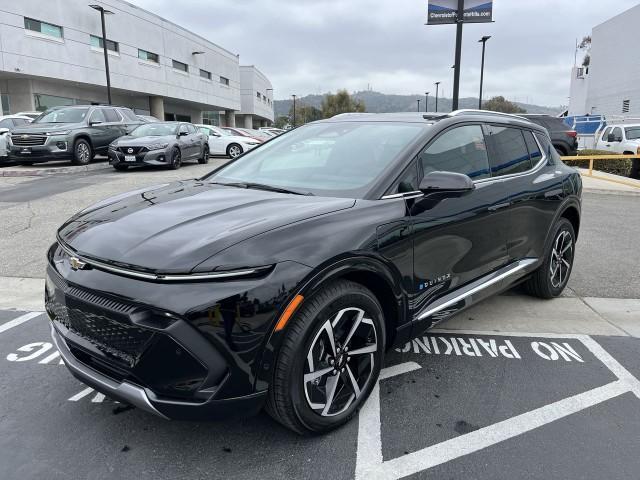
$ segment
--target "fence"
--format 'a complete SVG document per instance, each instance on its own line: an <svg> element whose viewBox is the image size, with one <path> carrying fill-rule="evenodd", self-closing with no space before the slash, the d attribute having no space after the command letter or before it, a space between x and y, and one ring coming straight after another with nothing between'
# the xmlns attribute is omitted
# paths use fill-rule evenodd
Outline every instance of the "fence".
<svg viewBox="0 0 640 480"><path fill-rule="evenodd" d="M562 156L561 159L565 162L572 162L588 160L589 162L588 173L582 175L591 177L595 179L607 181L637 188L640 188L640 182L631 180L625 180L593 175L594 165L594 161L607 160L634 159L639 159L640 155L626 154L624 155L615 154L611 155L596 155Z"/></svg>

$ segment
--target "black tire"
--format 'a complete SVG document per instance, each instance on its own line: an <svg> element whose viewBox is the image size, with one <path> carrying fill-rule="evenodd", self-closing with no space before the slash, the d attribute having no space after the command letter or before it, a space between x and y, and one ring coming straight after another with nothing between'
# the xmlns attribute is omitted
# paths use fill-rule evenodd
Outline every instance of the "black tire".
<svg viewBox="0 0 640 480"><path fill-rule="evenodd" d="M86 165L90 163L93 158L93 150L91 144L87 140L83 139L79 139L74 143L73 158L72 163L75 165Z"/></svg>
<svg viewBox="0 0 640 480"><path fill-rule="evenodd" d="M557 153L561 156L566 156L567 154L567 152L565 148L561 146L554 146L555 149Z"/></svg>
<svg viewBox="0 0 640 480"><path fill-rule="evenodd" d="M560 218L554 227L550 243L545 252L545 258L543 263L524 284L525 290L531 295L541 298L548 299L558 297L565 288L570 277L573 266L576 239L574 230L570 221L565 218ZM553 252L559 251L563 255L559 257ZM560 239L564 236L564 240Z"/></svg>
<svg viewBox="0 0 640 480"><path fill-rule="evenodd" d="M129 165L118 163L119 164L114 164L113 167L118 171L127 171L129 167Z"/></svg>
<svg viewBox="0 0 640 480"><path fill-rule="evenodd" d="M267 403L267 410L272 417L286 427L301 434L323 433L334 429L349 421L367 399L378 378L384 357L385 341L384 316L379 302L371 292L360 284L345 280L339 280L326 286L304 302L286 327L285 334L277 357ZM332 349L327 324L331 324L337 320L335 327L334 349ZM328 368L328 372L306 382L304 377ZM317 354L312 370L308 358L309 352L313 358ZM324 396L324 404L317 404L318 396ZM354 333L349 337L350 328L357 324ZM337 395L326 398L332 388ZM356 320L362 310L361 321Z"/></svg>
<svg viewBox="0 0 640 480"><path fill-rule="evenodd" d="M205 144L204 148L203 149L202 157L198 159L198 163L201 164L207 164L209 161L209 149L208 145Z"/></svg>
<svg viewBox="0 0 640 480"><path fill-rule="evenodd" d="M228 157L234 158L242 154L243 150L242 146L236 143L231 143L233 144L228 145L227 150L226 152Z"/></svg>
<svg viewBox="0 0 640 480"><path fill-rule="evenodd" d="M168 169L176 170L180 168L182 164L182 159L180 150L177 148L173 148L171 155L170 161L168 165Z"/></svg>

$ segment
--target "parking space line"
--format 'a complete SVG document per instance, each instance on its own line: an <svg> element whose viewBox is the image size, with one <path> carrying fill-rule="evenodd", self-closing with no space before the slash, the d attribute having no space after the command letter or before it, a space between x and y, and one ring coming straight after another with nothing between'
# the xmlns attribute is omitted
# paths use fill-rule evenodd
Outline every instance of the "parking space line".
<svg viewBox="0 0 640 480"><path fill-rule="evenodd" d="M28 313L0 325L0 334L27 321L43 314L43 312L28 312Z"/></svg>
<svg viewBox="0 0 640 480"><path fill-rule="evenodd" d="M580 334L550 334L511 332L496 332L435 329L431 332L470 335L568 339L578 340L619 379L605 385L552 403L502 421L402 456L387 460L383 459L380 401L380 381L376 382L370 397L360 411L355 474L356 480L373 479L399 479L478 451L528 432L578 412L629 392L633 393L640 399L640 382L600 345L588 335ZM383 369L380 375L380 380L403 374L421 367L413 362L408 362Z"/></svg>
<svg viewBox="0 0 640 480"><path fill-rule="evenodd" d="M90 394L94 391L94 389L90 387L88 387L83 390L69 398L68 400L71 401L78 401L86 396Z"/></svg>

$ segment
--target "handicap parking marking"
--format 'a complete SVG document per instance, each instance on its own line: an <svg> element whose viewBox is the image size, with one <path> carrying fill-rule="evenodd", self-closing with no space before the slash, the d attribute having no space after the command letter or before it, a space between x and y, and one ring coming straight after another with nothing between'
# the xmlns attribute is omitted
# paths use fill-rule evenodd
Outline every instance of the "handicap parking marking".
<svg viewBox="0 0 640 480"><path fill-rule="evenodd" d="M640 399L640 381L636 378L591 337L584 335L501 333L435 330L417 342L412 342L397 350L407 358L415 358L414 349L432 362L441 357L445 362L464 361L467 367L471 358L477 363L482 355L485 362L480 368L484 369L497 359L502 359L501 369L522 365L523 360L537 368L545 363L565 369L568 373L587 372L586 368L607 371L609 378L597 372L595 380L600 383L606 378L606 382L588 390L572 394L489 425L460 431L461 435L403 454L397 454L392 458L385 458L384 439L385 423L390 420L382 416L383 406L381 402L382 386L414 374L426 375L425 368L412 360L383 369L369 399L360 411L359 420L355 476L357 480L372 479L397 479L418 473L516 437L630 392ZM417 403L428 403L433 399L419 398ZM409 422L395 427L401 430ZM395 406L406 413L406 407ZM455 375L461 372L457 370L448 372ZM411 417L416 415L415 409L411 409ZM469 392L461 391L462 396Z"/></svg>
<svg viewBox="0 0 640 480"><path fill-rule="evenodd" d="M35 311L37 312L27 312L15 318L13 318L2 323L0 323L0 333L4 332L20 325L32 319L44 314L44 312Z"/></svg>

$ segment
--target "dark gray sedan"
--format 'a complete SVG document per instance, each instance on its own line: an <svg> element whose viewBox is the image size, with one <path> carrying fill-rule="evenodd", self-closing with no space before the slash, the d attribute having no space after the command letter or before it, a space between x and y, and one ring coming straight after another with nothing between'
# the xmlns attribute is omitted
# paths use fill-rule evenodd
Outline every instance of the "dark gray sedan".
<svg viewBox="0 0 640 480"><path fill-rule="evenodd" d="M192 123L178 122L155 122L141 125L127 135L119 138L110 144L108 152L110 162L116 170L126 170L131 166L149 165L162 166L172 169L179 169L183 161L196 160L202 164L208 163L209 156L208 135L201 133Z"/></svg>

